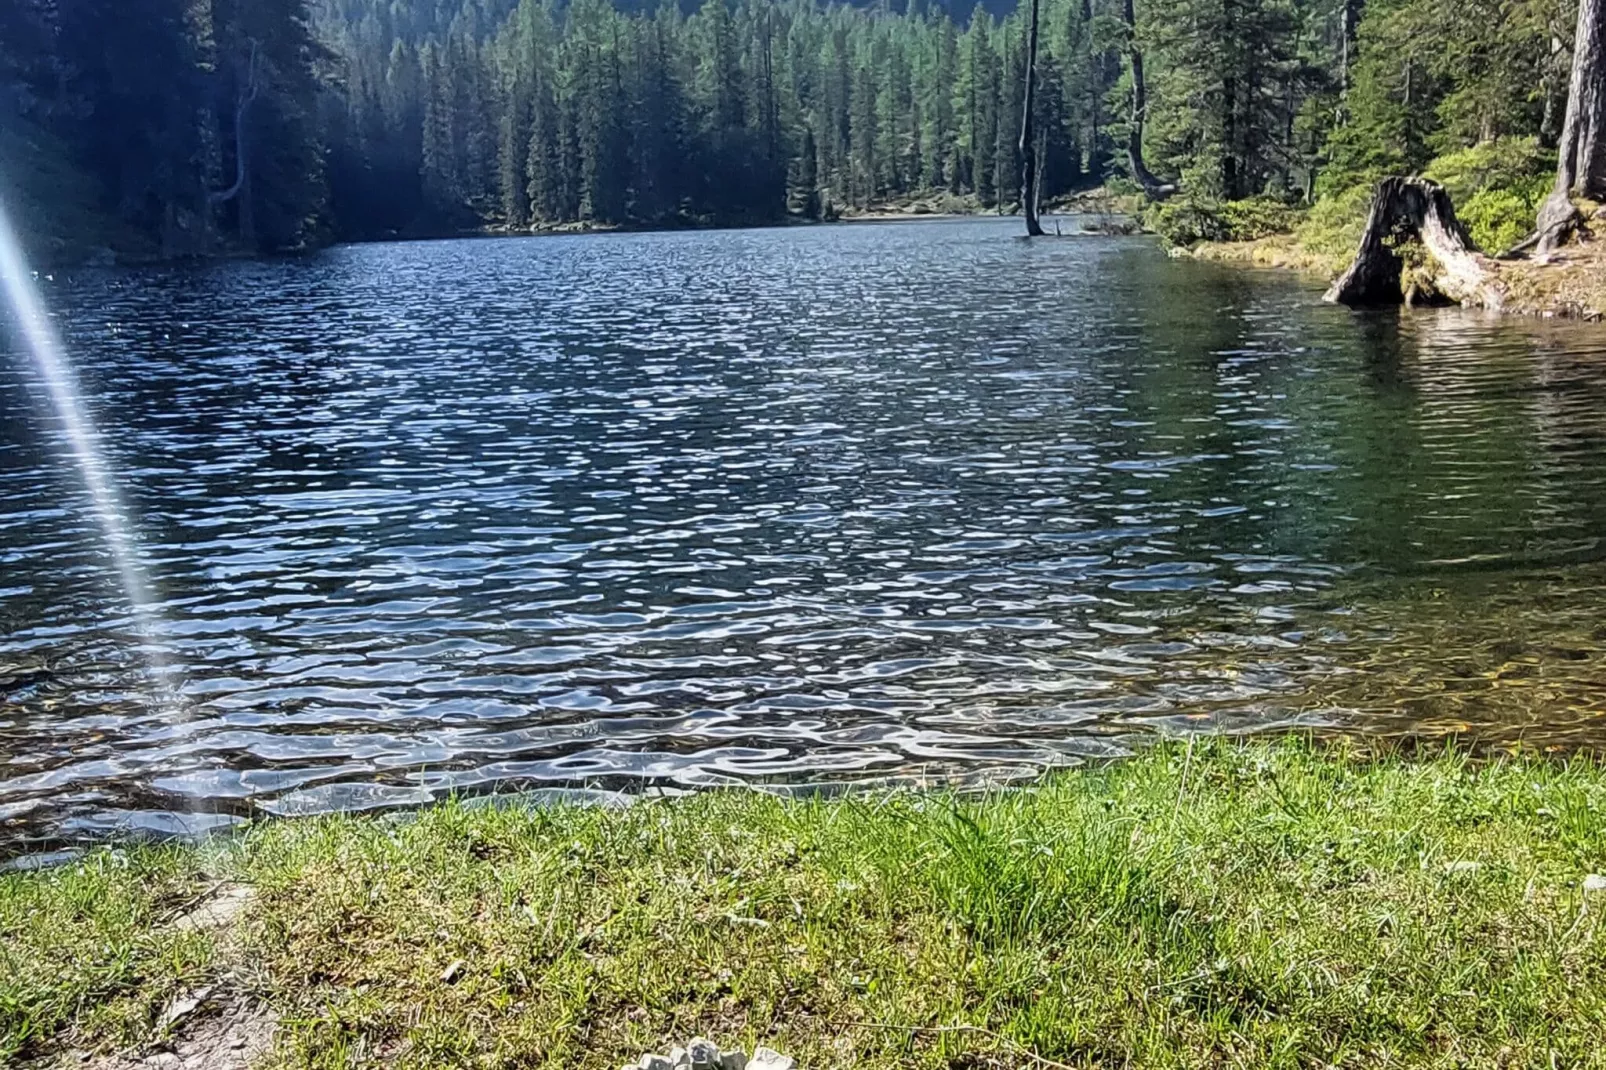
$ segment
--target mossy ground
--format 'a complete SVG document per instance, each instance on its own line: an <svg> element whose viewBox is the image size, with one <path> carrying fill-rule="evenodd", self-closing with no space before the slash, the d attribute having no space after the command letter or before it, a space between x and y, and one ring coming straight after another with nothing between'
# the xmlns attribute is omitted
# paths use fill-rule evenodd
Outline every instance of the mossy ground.
<svg viewBox="0 0 1606 1070"><path fill-rule="evenodd" d="M1507 289L1507 310L1526 314L1577 317L1597 320L1606 314L1606 242L1602 241L1606 227L1600 219L1592 219L1581 228L1580 239L1560 249L1547 264L1528 261L1501 262L1501 278ZM1599 209L1599 205L1585 203L1582 209L1587 220Z"/></svg>
<svg viewBox="0 0 1606 1070"><path fill-rule="evenodd" d="M442 805L405 820L351 817L275 822L203 847L102 850L61 869L0 877L0 1059L146 1042L168 998L224 970L278 1011L282 1029L269 1066L606 1067L701 1032L730 1045L765 1043L795 1055L803 1067L1142 1066L1168 1067L1485 1066L1582 1067L1606 1064L1606 895L1585 890L1585 876L1606 871L1606 768L1589 761L1381 759L1292 742L1162 747L1127 762L1056 776L1036 788L986 796L903 794L795 802L756 793L711 793L617 810ZM216 939L162 924L179 906L222 877L250 882L258 893L225 954Z"/></svg>

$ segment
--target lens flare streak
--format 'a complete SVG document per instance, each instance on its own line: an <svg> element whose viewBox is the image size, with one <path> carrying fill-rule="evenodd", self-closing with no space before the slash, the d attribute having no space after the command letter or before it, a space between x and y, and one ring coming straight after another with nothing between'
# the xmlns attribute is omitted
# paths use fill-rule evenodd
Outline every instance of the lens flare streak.
<svg viewBox="0 0 1606 1070"><path fill-rule="evenodd" d="M65 347L46 310L24 256L22 247L3 205L0 205L0 283L14 318L20 343L32 358L66 434L67 445L89 493L95 520L100 528L125 595L133 611L136 626L147 647L146 660L159 679L164 665L160 655L159 616L153 588L142 566L137 541L127 521L127 511L115 485L96 430L85 409L77 379L66 356Z"/></svg>

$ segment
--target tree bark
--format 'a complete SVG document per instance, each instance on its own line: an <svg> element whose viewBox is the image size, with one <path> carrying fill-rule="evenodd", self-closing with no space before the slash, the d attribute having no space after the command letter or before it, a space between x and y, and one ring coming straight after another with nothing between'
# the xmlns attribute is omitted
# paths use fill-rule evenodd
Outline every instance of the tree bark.
<svg viewBox="0 0 1606 1070"><path fill-rule="evenodd" d="M1565 241L1577 224L1577 214L1571 200L1574 195L1596 198L1606 197L1606 0L1580 0L1574 43L1568 96L1559 143L1556 183L1540 209L1537 220L1538 256L1544 259Z"/></svg>
<svg viewBox="0 0 1606 1070"><path fill-rule="evenodd" d="M1570 76L1570 60L1567 43L1553 30L1549 43L1549 52L1541 82L1543 105L1538 137L1541 147L1554 150L1560 144L1561 124L1565 111L1567 83Z"/></svg>
<svg viewBox="0 0 1606 1070"><path fill-rule="evenodd" d="M1039 0L1031 0L1022 125L1019 147L1022 163L1021 205L1028 237L1042 236L1043 232L1038 215L1039 171L1034 132L1035 93L1039 36Z"/></svg>
<svg viewBox="0 0 1606 1070"><path fill-rule="evenodd" d="M252 39L243 82L238 88L234 116L235 179L227 189L208 192L207 200L210 208L238 199L237 213L240 237L248 245L255 245L254 207L251 194L251 174L249 164L250 147L248 118L251 106L260 94L260 79L259 44Z"/></svg>
<svg viewBox="0 0 1606 1070"><path fill-rule="evenodd" d="M1220 162L1220 178L1222 189L1222 196L1228 200L1240 199L1237 147L1238 140L1237 125L1237 77L1230 73L1223 78L1222 107L1222 154Z"/></svg>
<svg viewBox="0 0 1606 1070"><path fill-rule="evenodd" d="M1126 43L1131 76L1130 108L1127 149L1128 161L1133 180L1139 184L1150 199L1162 200L1176 191L1176 185L1161 182L1147 167L1143 152L1143 141L1147 110L1146 82L1143 53L1138 44L1134 0L1123 0L1123 18L1126 28Z"/></svg>
<svg viewBox="0 0 1606 1070"><path fill-rule="evenodd" d="M1352 306L1374 306L1426 302L1437 299L1499 311L1504 301L1504 291L1492 262L1482 255L1456 217L1449 195L1438 183L1418 178L1389 177L1381 181L1376 189L1364 233L1353 263L1326 293L1324 300ZM1410 293L1402 285L1404 262L1395 249L1399 241L1416 238L1434 260L1434 273L1427 293L1412 284Z"/></svg>
<svg viewBox="0 0 1606 1070"><path fill-rule="evenodd" d="M1352 53L1355 43L1363 0L1343 0L1341 15L1341 62L1340 91L1341 97L1347 97L1351 86Z"/></svg>

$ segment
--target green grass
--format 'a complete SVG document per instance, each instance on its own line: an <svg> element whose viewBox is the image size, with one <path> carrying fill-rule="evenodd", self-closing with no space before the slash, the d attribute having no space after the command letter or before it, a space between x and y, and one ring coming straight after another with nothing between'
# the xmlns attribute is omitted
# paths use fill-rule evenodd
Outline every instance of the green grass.
<svg viewBox="0 0 1606 1070"><path fill-rule="evenodd" d="M1210 1067L1433 1066L1602 1066L1606 1016L1606 895L1583 891L1584 876L1606 871L1606 769L1589 762L1377 759L1295 743L1241 745L1166 746L1121 764L1055 777L1038 788L982 797L906 794L795 802L753 793L711 793L623 810L437 807L405 823L356 817L267 823L238 839L193 852L131 851L121 869L105 853L63 870L0 879L0 937L32 965L0 977L0 1033L12 1052L65 1043L117 1043L146 1012L110 1015L100 1006L157 1007L177 979L206 973L208 953L152 931L153 905L185 895L201 868L253 882L260 891L237 952L284 1021L275 1066L607 1067L696 1034L791 1052L804 1068L1027 1066L1040 1059L1073 1066Z"/></svg>
<svg viewBox="0 0 1606 1070"><path fill-rule="evenodd" d="M168 848L101 850L74 864L44 872L0 876L0 1066L12 1058L46 1049L63 1034L79 1036L96 1047L132 1044L148 1036L166 1002L185 985L209 973L213 950L211 938L199 933L178 931L162 923L205 888L197 872L195 852Z"/></svg>

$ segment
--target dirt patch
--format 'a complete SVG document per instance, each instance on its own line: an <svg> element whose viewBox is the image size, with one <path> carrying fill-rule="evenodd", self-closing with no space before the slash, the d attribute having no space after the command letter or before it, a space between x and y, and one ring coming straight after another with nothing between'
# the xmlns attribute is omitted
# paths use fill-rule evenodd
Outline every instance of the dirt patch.
<svg viewBox="0 0 1606 1070"><path fill-rule="evenodd" d="M194 1012L175 1025L173 1036L136 1054L101 1057L70 1056L58 1061L57 1068L82 1067L97 1070L249 1070L272 1049L278 1021L276 1014L259 1003L222 996L209 996Z"/></svg>
<svg viewBox="0 0 1606 1070"><path fill-rule="evenodd" d="M239 921L257 897L252 886L220 881L195 900L184 905L167 923L172 929L207 933L215 939L220 976L217 983L183 992L166 1006L155 1030L159 1038L135 1052L99 1056L83 1050L69 1050L44 1064L57 1070L72 1068L94 1070L249 1070L272 1049L278 1022L277 1014L260 1001L241 993L233 966L240 954Z"/></svg>
<svg viewBox="0 0 1606 1070"><path fill-rule="evenodd" d="M248 885L229 882L220 882L212 887L203 898L186 906L170 924L177 930L217 933L231 932L241 915L255 901L255 890Z"/></svg>
<svg viewBox="0 0 1606 1070"><path fill-rule="evenodd" d="M1583 240L1559 249L1547 263L1532 261L1502 264L1502 279L1508 287L1508 310L1532 315L1580 318L1599 321L1606 312L1606 242L1585 231ZM1606 219L1593 222L1595 228L1606 229Z"/></svg>

